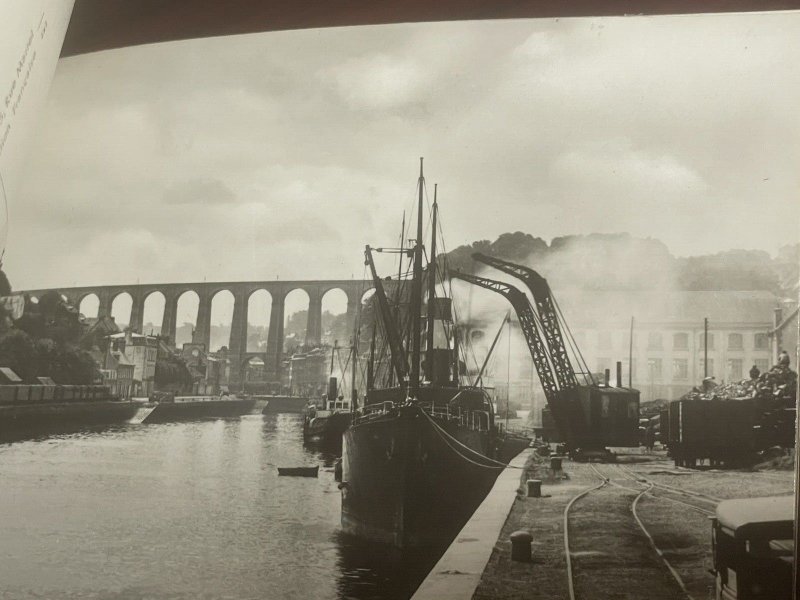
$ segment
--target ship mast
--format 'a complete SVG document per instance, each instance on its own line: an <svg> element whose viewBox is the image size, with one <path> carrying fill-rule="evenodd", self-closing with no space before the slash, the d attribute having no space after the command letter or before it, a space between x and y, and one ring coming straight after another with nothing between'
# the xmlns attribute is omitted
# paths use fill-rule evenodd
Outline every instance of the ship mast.
<svg viewBox="0 0 800 600"><path fill-rule="evenodd" d="M434 307L436 295L436 245L437 223L437 213L438 209L437 200L437 192L438 184L434 185L434 198L432 214L431 254L428 269L427 332L426 341L426 345L428 380L433 382L434 364Z"/></svg>
<svg viewBox="0 0 800 600"><path fill-rule="evenodd" d="M423 229L423 196L424 190L423 157L420 158L419 192L417 212L417 232L414 253L414 258L411 300L412 334L412 354L410 380L410 392L412 398L417 399L420 381L421 320L422 288L422 253L423 247L422 243Z"/></svg>
<svg viewBox="0 0 800 600"><path fill-rule="evenodd" d="M358 332L360 332L360 328L357 328L357 332L353 339L351 347L352 356L351 387L351 404L350 402L351 412L357 410L358 399L356 386L356 382L358 361ZM344 373L342 373L343 377Z"/></svg>

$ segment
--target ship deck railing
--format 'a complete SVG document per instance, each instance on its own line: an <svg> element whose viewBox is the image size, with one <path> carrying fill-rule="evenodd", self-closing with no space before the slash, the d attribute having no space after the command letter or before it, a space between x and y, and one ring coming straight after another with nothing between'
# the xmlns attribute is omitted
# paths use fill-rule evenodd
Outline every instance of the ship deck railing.
<svg viewBox="0 0 800 600"><path fill-rule="evenodd" d="M356 424L366 419L372 418L389 413L394 409L395 405L393 402L389 401L379 403L366 405L358 408L354 413L353 424Z"/></svg>
<svg viewBox="0 0 800 600"><path fill-rule="evenodd" d="M451 407L450 404L439 404L428 402L419 405L424 411L432 417L448 421L457 421L462 427L477 431L489 431L491 424L491 420L488 411L470 410L464 410L459 406L455 406Z"/></svg>
<svg viewBox="0 0 800 600"><path fill-rule="evenodd" d="M451 423L455 423L464 428L476 431L488 431L491 427L491 418L488 411L476 410L465 410L458 406L451 406L447 404L438 404L431 402L417 404L421 409L433 418ZM353 422L354 425L394 411L396 407L395 403L388 401L364 406L355 411Z"/></svg>

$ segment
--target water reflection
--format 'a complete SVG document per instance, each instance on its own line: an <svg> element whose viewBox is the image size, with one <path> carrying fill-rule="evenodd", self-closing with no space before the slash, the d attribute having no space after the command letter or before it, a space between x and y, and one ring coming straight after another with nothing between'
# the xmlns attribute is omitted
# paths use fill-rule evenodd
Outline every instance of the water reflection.
<svg viewBox="0 0 800 600"><path fill-rule="evenodd" d="M437 557L419 553L407 558L341 534L339 525L340 493L334 480L335 454L303 446L301 415L276 414L194 422L97 428L69 434L45 435L0 446L0 554L0 580L6 598L312 598L327 599L408 598ZM321 465L318 479L277 476L277 466Z"/></svg>
<svg viewBox="0 0 800 600"><path fill-rule="evenodd" d="M340 598L364 600L379 599L405 600L411 596L440 557L444 549L429 549L404 552L382 545L369 543L339 531L334 536L339 552L337 564L339 572L337 588Z"/></svg>

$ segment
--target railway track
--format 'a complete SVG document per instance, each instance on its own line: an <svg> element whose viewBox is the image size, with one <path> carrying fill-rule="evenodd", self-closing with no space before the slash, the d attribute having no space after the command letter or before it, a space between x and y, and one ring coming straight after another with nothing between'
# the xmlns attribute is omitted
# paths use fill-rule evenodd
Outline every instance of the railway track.
<svg viewBox="0 0 800 600"><path fill-rule="evenodd" d="M651 485L652 489L646 492L649 496L665 501L683 505L708 515L713 515L716 505L723 500L717 497L670 485L647 478L621 465L612 465L632 481L645 485Z"/></svg>
<svg viewBox="0 0 800 600"><path fill-rule="evenodd" d="M639 578L649 571L654 575L645 578L653 585L646 596L652 599L676 597L676 584L685 598L694 599L677 570L667 559L663 550L657 546L656 541L639 516L637 510L640 501L645 495L658 501L680 505L707 516L712 515L719 498L678 488L649 479L620 465L610 464L589 464L590 468L598 480L597 484L575 495L565 507L563 520L564 544L570 600L599 598L598 590L612 588L619 583L615 580L628 563L638 569ZM576 527L570 536L570 517L580 520L581 505L590 512L593 504L608 512L608 518L601 520L601 525L590 531ZM612 547L597 551L591 550L593 536L602 547L604 537ZM604 550L613 550L614 556L598 557L605 554ZM612 546L624 539L624 547L617 549Z"/></svg>

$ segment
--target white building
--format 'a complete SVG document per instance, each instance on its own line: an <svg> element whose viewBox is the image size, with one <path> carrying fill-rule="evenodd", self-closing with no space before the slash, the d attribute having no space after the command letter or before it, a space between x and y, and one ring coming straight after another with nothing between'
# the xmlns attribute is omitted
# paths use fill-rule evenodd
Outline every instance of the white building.
<svg viewBox="0 0 800 600"><path fill-rule="evenodd" d="M779 303L772 293L764 291L695 291L673 292L645 291L598 291L574 290L555 294L561 310L590 371L597 374L608 368L614 383L617 360L622 362L623 385L628 385L629 375L633 387L640 390L642 401L677 398L701 383L705 375L704 320L708 318L708 375L719 382L744 379L754 364L762 372L773 364L770 334L774 329L774 312ZM513 343L512 372L512 388L533 389L534 415L541 407L544 398L538 385L531 385L532 361L526 347L520 341ZM474 342L476 358L481 361L496 332L495 325L475 322L467 333ZM498 385L505 380L505 368L494 375ZM631 349L631 317L634 322L632 342L632 365L628 362ZM507 353L503 347L494 352ZM522 336L517 327L514 335Z"/></svg>
<svg viewBox="0 0 800 600"><path fill-rule="evenodd" d="M134 365L132 389L132 396L149 396L153 391L158 348L158 341L156 337L148 336L127 331L109 336L112 351L117 351L123 354L129 363Z"/></svg>

